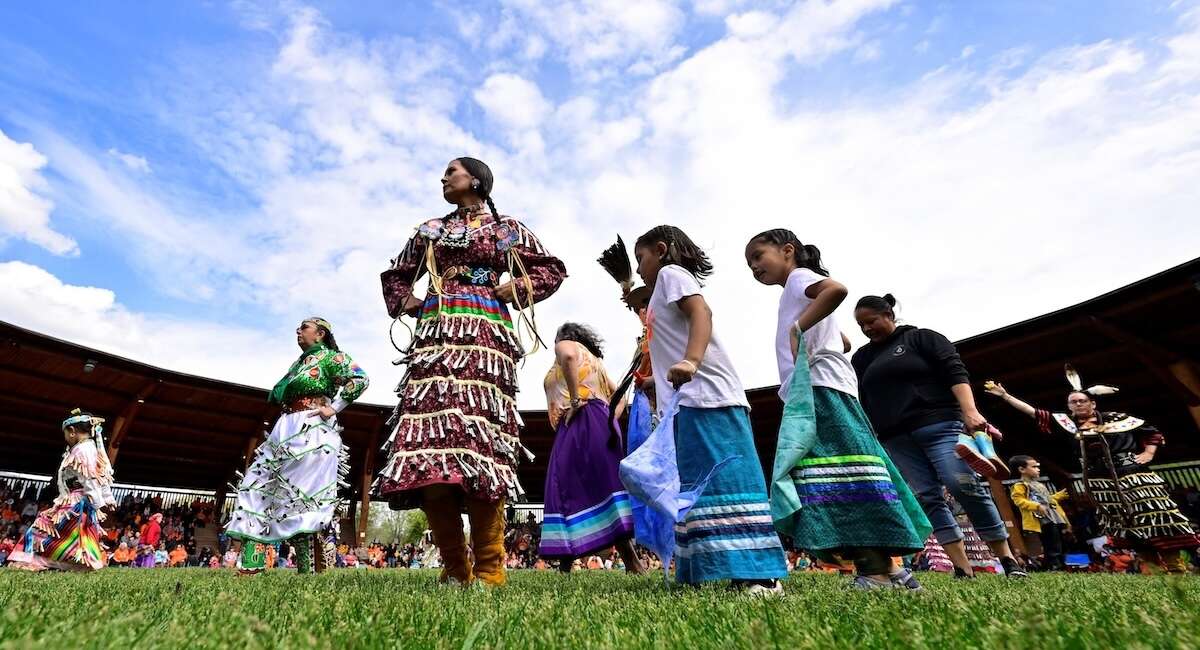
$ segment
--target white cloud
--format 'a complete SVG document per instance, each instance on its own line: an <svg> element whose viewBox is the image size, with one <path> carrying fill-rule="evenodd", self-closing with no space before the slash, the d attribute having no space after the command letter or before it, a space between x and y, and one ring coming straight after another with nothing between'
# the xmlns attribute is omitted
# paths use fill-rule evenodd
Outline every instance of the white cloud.
<svg viewBox="0 0 1200 650"><path fill-rule="evenodd" d="M40 170L47 164L47 158L36 150L31 143L17 143L0 130L0 242L6 237L18 237L43 248L57 255L78 255L79 251L76 241L50 228L49 220L55 204L43 194L49 187Z"/></svg>
<svg viewBox="0 0 1200 650"><path fill-rule="evenodd" d="M118 302L114 293L104 288L66 284L44 269L24 262L0 262L0 311L7 322L36 331L48 332L76 343L163 367L266 387L273 384L283 370L270 353L287 351L287 337L268 337L252 329L228 323L215 323L133 313Z"/></svg>
<svg viewBox="0 0 1200 650"><path fill-rule="evenodd" d="M767 11L751 11L741 14L731 15L726 18L726 26L731 35L747 38L757 37L767 33L778 22L778 16Z"/></svg>
<svg viewBox="0 0 1200 650"><path fill-rule="evenodd" d="M449 9L449 14L453 17L460 36L466 41L472 41L480 37L485 25L483 17L479 14L470 11L458 6Z"/></svg>
<svg viewBox="0 0 1200 650"><path fill-rule="evenodd" d="M766 35L760 42L724 40L698 53L655 80L642 107L653 125L643 141L653 144L624 155L658 162L639 181L645 188L672 188L671 220L710 249L718 270L708 290L721 331L739 333L731 346L747 384L760 385L772 381L767 347L774 290L751 285L740 252L750 233L785 225L821 247L835 276L849 284L853 296L892 291L905 300L909 318L957 337L977 333L1090 297L1194 256L1200 236L1200 220L1194 219L1200 188L1200 73L1182 74L1177 52L1158 59L1150 46L1109 42L1052 51L1023 70L1013 70L1007 57L981 72L941 70L887 97L865 97L827 109L779 109L780 52ZM817 22L832 29L790 42L785 55L804 53L803 64L854 42L855 17L820 5L799 12L830 11ZM1070 250L1074 244L1120 241L1120 258L1089 259L1104 270L1080 278ZM844 329L853 331L847 307L838 312ZM627 203L636 206L638 194L627 188ZM1170 90L1158 90L1168 74L1174 82Z"/></svg>
<svg viewBox="0 0 1200 650"><path fill-rule="evenodd" d="M474 99L483 109L487 115L507 128L528 129L537 127L552 108L542 95L536 84L515 74L502 73L491 75L473 95Z"/></svg>
<svg viewBox="0 0 1200 650"><path fill-rule="evenodd" d="M638 72L656 69L678 57L680 53L674 42L684 25L686 16L677 0L642 0L632 3L621 0L568 0L556 3L546 3L539 0L499 0L506 11L501 27L501 43L505 38L517 39L532 31L564 53L566 61L579 73L588 78L603 78L627 66L621 64L641 62Z"/></svg>
<svg viewBox="0 0 1200 650"><path fill-rule="evenodd" d="M855 50L853 58L855 62L870 62L879 59L882 54L882 45L878 40L873 40L862 45Z"/></svg>
<svg viewBox="0 0 1200 650"><path fill-rule="evenodd" d="M703 15L724 15L736 9L738 9L748 4L748 0L694 0L693 7L696 13Z"/></svg>
<svg viewBox="0 0 1200 650"><path fill-rule="evenodd" d="M660 221L679 225L710 251L718 270L705 293L747 386L775 381L770 344L776 290L754 285L741 259L745 238L768 227L787 226L822 248L832 272L857 295L894 291L910 320L960 337L1085 299L1195 255L1200 225L1194 214L1200 191L1200 70L1189 57L1200 29L1190 16L1157 42L1107 41L1052 50L956 60L884 95L863 94L831 106L781 100L788 72L870 49L859 23L895 3L859 0L758 7L727 21L727 36L678 60L671 58L682 17L659 20L660 35L620 22L603 2L569 2L555 36L533 2L505 5L584 81L645 59L650 79L548 100L519 52L500 55L484 73L461 69L444 42L354 38L307 10L277 29L281 45L275 57L222 77L248 79L245 89L212 93L188 77L171 118L198 150L234 178L245 179L253 207L225 215L174 202L163 180L103 165L78 148L46 136L35 141L106 225L136 244L131 253L165 283L188 278L181 288L208 304L261 305L272 319L270 334L246 333L245 345L285 342L293 320L317 311L334 320L341 341L374 375L371 400L383 402L400 372L391 367L377 276L417 223L444 210L436 184L446 160L467 153L489 161L497 175L496 200L501 211L522 217L567 264L571 276L559 293L536 309L544 336L565 319L595 323L611 342L610 367L625 364L638 324L616 301L617 289L593 261L619 231L629 241ZM145 323L138 345L183 365L207 362L161 353L182 334L155 335L162 319L124 312L115 305L96 313ZM522 368L522 406L539 407L538 385L551 357L542 351ZM1091 257L1082 273L1075 251L1120 242L1120 253ZM281 343L260 372L272 380L291 356ZM48 320L36 322L54 334L74 325ZM836 314L847 333L854 332L847 305ZM605 15L590 26L577 21L590 11ZM597 50L578 42L599 29ZM478 126L478 104L496 130ZM746 3L729 2L721 11L743 11Z"/></svg>
<svg viewBox="0 0 1200 650"><path fill-rule="evenodd" d="M109 148L107 153L120 161L131 170L143 173L150 173L150 166L148 162L144 157L123 152L115 148Z"/></svg>

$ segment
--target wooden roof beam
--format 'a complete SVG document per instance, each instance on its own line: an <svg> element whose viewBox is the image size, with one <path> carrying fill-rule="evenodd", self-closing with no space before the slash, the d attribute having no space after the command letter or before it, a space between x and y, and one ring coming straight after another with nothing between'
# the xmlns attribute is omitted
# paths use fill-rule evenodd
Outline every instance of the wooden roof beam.
<svg viewBox="0 0 1200 650"><path fill-rule="evenodd" d="M89 392L104 395L106 399L118 399L122 401L128 397L126 393L105 387L82 383L67 377L58 376L27 368L14 368L0 365L0 375L6 375L16 380L18 386L31 378L64 387L69 390Z"/></svg>
<svg viewBox="0 0 1200 650"><path fill-rule="evenodd" d="M1182 399L1189 408L1200 407L1200 391L1194 390L1172 372L1169 367L1184 359L1177 354L1157 344L1095 316L1084 316L1083 320L1108 337L1126 346L1142 361L1145 366L1164 386Z"/></svg>
<svg viewBox="0 0 1200 650"><path fill-rule="evenodd" d="M1007 383L1027 377L1038 377L1051 375L1061 379L1063 375L1063 366L1064 360L1060 359L1035 365L1026 365L1010 372L992 372L994 377L990 376L985 379L997 379ZM1121 346L1097 349L1083 355L1072 355L1070 362L1078 367L1086 366L1093 361L1102 359L1120 351ZM975 354L970 355L962 355L968 371L971 371ZM1069 387L1063 379L1064 390Z"/></svg>
<svg viewBox="0 0 1200 650"><path fill-rule="evenodd" d="M0 404L9 404L18 405L23 408L13 410L43 410L52 412L52 416L45 421L48 426L57 426L58 422L54 422L54 418L61 418L74 406L67 406L68 402L51 401L34 399L0 391Z"/></svg>
<svg viewBox="0 0 1200 650"><path fill-rule="evenodd" d="M108 442L108 453L110 461L115 467L120 447L146 399L152 396L161 384L155 379L144 384L142 388L138 391L114 421Z"/></svg>
<svg viewBox="0 0 1200 650"><path fill-rule="evenodd" d="M1048 339L1070 331L1079 325L1076 319L1070 319L1058 325L1044 326L1040 329L1017 336L1012 336L1010 332L1026 327L1038 327L1038 321L1050 320L1055 316L1063 317L1076 308L1086 309L1088 303L1099 301L1108 296L1102 296L1083 303L1065 307L1060 310L988 332L973 336L958 342L973 354L991 353L1007 348L1026 344L1038 339ZM1178 295L1187 293L1194 290L1192 285L1182 283L1153 292L1132 300L1127 299L1100 311L1101 315L1111 318L1159 301L1165 301ZM991 338L998 339L988 342L983 341ZM1005 332L1011 335L1005 337Z"/></svg>

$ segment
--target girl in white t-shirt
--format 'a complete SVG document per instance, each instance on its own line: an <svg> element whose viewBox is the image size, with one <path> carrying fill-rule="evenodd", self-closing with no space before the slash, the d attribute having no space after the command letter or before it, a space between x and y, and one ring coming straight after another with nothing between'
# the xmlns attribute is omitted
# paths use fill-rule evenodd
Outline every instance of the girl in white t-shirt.
<svg viewBox="0 0 1200 650"><path fill-rule="evenodd" d="M713 329L713 314L701 293L700 281L713 271L707 256L679 229L672 226L657 226L638 239L634 248L639 274L652 291L647 317L647 331L659 414L665 417L678 392L679 410L673 422L680 482L685 487L700 482L718 462L737 457L715 474L683 521L676 525L676 574L678 581L693 584L730 578L736 586L754 594L775 594L783 591L778 579L787 575L783 549L771 520L765 482L754 443L746 395L736 371Z"/></svg>
<svg viewBox="0 0 1200 650"><path fill-rule="evenodd" d="M898 588L921 589L911 571L895 569L890 557L918 552L932 529L920 506L876 438L857 399L857 377L845 354L840 330L831 315L848 294L845 286L832 279L823 267L817 246L802 244L791 230L775 229L755 235L746 246L746 259L755 279L764 284L782 286L775 345L780 381L780 396L785 402L773 474L772 513L778 532L791 537L796 546L828 560L835 554L853 560L858 574L852 584L859 589Z"/></svg>

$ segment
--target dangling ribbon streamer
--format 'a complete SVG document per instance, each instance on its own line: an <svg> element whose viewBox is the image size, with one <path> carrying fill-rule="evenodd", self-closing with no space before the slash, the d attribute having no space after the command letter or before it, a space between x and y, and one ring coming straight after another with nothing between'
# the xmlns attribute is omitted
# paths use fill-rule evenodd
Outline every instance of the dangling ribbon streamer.
<svg viewBox="0 0 1200 650"><path fill-rule="evenodd" d="M533 283L519 255L510 248L508 256L508 270L511 280L515 285L518 277L523 281L528 300L528 305L522 305L519 288L514 285L513 294L518 314L517 332L518 340L522 349L523 356L527 356L535 352L540 348L548 348L537 331L536 324ZM532 334L531 347L527 350L525 349L524 338L521 333L523 327Z"/></svg>
<svg viewBox="0 0 1200 650"><path fill-rule="evenodd" d="M112 472L111 462L108 454L103 436L103 429L102 420L97 418L92 421L99 420L93 427L93 435L98 454L99 464L99 468L101 475L110 475Z"/></svg>

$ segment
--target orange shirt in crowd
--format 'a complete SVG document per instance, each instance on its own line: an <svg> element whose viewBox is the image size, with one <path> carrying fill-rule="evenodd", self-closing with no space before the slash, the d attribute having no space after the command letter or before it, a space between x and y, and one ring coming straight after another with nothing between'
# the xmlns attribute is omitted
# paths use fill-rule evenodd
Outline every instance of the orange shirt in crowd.
<svg viewBox="0 0 1200 650"><path fill-rule="evenodd" d="M187 553L182 545L178 545L169 553L169 562L168 566L172 567L181 566L187 559Z"/></svg>
<svg viewBox="0 0 1200 650"><path fill-rule="evenodd" d="M118 563L123 563L131 561L136 558L133 550L127 547L118 547L112 556L112 561Z"/></svg>

